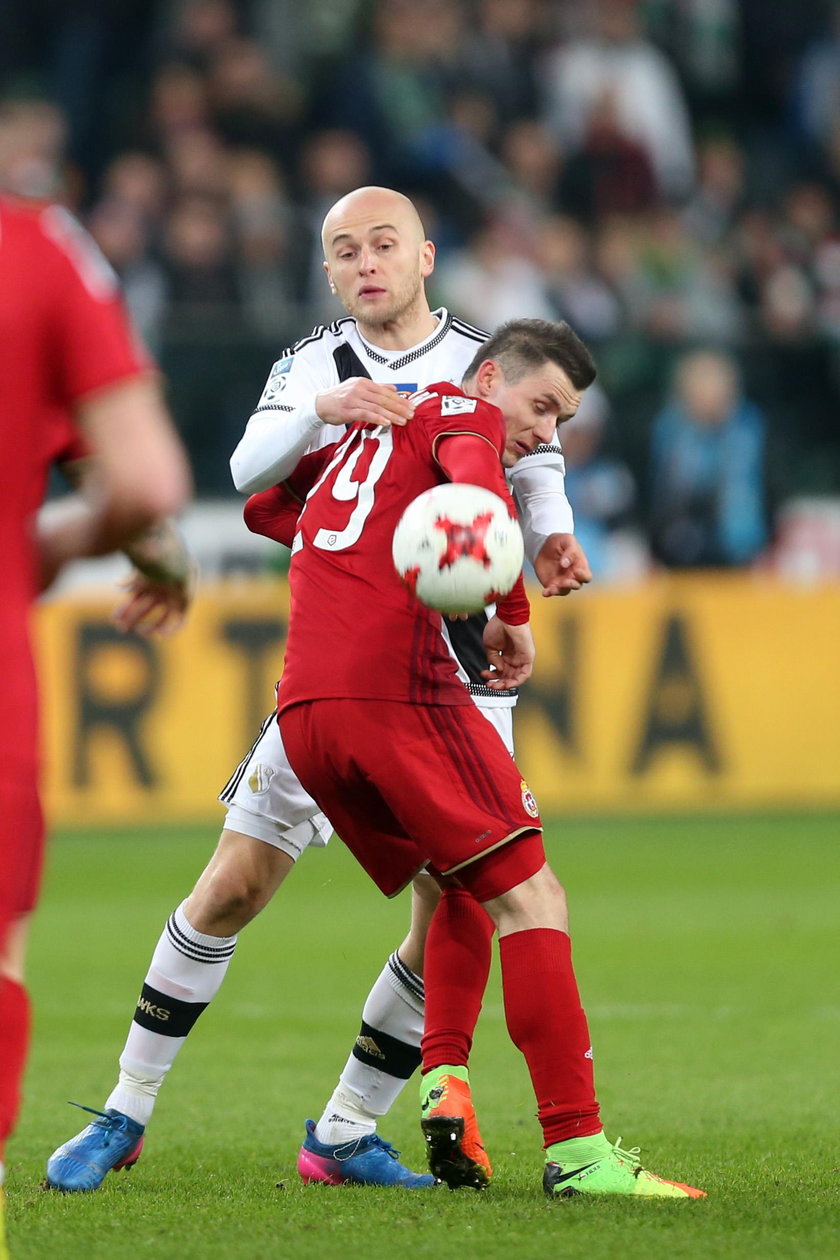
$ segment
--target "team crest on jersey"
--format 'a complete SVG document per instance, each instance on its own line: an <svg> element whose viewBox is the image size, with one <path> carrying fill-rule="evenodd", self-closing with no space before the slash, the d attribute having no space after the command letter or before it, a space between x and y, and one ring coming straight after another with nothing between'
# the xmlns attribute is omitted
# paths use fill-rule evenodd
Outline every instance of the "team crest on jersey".
<svg viewBox="0 0 840 1260"><path fill-rule="evenodd" d="M521 790L521 797L523 806L528 815L534 818L539 817L539 811L537 803L533 794L528 786L526 781L523 779L520 784Z"/></svg>
<svg viewBox="0 0 840 1260"><path fill-rule="evenodd" d="M477 404L476 399L451 395L447 395L442 398L441 405L441 415L454 415L475 412Z"/></svg>
<svg viewBox="0 0 840 1260"><path fill-rule="evenodd" d="M267 382L260 400L260 404L270 403L276 399L285 389L287 382L287 376L293 364L294 356L288 356L273 365Z"/></svg>
<svg viewBox="0 0 840 1260"><path fill-rule="evenodd" d="M416 392L418 388L418 383L397 383L395 387L399 397L407 398Z"/></svg>
<svg viewBox="0 0 840 1260"><path fill-rule="evenodd" d="M248 779L248 786L253 795L259 794L267 790L275 773L274 768L261 764L257 764L252 771Z"/></svg>

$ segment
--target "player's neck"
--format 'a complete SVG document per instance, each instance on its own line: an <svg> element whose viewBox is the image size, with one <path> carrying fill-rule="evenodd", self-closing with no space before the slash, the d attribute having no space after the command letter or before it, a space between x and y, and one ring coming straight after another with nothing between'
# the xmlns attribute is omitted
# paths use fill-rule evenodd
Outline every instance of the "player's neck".
<svg viewBox="0 0 840 1260"><path fill-rule="evenodd" d="M419 311L406 312L401 316L384 324L368 325L357 319L357 327L363 339L377 348L387 351L406 350L418 345L432 335L440 321L425 304Z"/></svg>

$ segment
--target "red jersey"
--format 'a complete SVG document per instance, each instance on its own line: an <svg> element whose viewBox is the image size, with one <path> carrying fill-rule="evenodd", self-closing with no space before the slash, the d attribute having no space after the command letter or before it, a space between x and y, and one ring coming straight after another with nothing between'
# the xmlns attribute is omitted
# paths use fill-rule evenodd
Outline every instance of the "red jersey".
<svg viewBox="0 0 840 1260"><path fill-rule="evenodd" d="M87 395L147 370L151 363L130 330L112 270L67 210L56 206L33 206L0 196L0 508L4 597L0 614L0 654L4 662L0 712L0 783L19 773L31 773L36 759L35 688L28 636L28 610L35 593L35 559L30 537L31 519L43 491L47 464L67 439L56 436L77 403Z"/></svg>
<svg viewBox="0 0 840 1260"><path fill-rule="evenodd" d="M394 530L407 505L425 490L447 480L436 455L442 439L468 433L488 441L500 458L506 441L503 414L492 404L468 397L450 384L436 384L420 395L413 418L406 426L383 429L354 425L333 450L320 477L306 499L295 540L290 571L291 612L284 670L278 693L280 711L302 701L323 698L391 699L425 704L470 705L473 699L456 675L457 666L443 639L440 615L420 603L400 581L393 566L391 549ZM499 464L498 484L491 487L513 507Z"/></svg>

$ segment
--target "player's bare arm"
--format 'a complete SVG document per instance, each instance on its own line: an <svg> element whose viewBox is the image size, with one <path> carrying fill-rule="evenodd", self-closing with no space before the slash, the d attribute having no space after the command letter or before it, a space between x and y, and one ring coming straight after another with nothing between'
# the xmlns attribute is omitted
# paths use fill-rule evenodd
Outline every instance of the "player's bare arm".
<svg viewBox="0 0 840 1260"><path fill-rule="evenodd" d="M325 423L342 426L359 422L385 426L406 424L413 414L413 405L398 393L394 385L377 383L366 377L352 377L338 385L316 395L315 408L318 415Z"/></svg>
<svg viewBox="0 0 840 1260"><path fill-rule="evenodd" d="M99 492L95 486L90 496L96 525L89 541L88 554L100 554L123 548L156 521L179 511L191 490L191 477L188 463L165 406L157 379L145 374L81 400L77 409L77 420L94 452Z"/></svg>
<svg viewBox="0 0 840 1260"><path fill-rule="evenodd" d="M36 521L36 542L39 558L41 589L45 589L68 561L83 556L96 556L124 548L159 519L179 511L192 487L189 466L164 404L156 379L144 373L80 399L74 414L95 458L81 491L41 510Z"/></svg>
<svg viewBox="0 0 840 1260"><path fill-rule="evenodd" d="M113 623L123 632L133 631L143 635L171 635L182 627L194 594L198 575L198 566L190 555L174 521L168 517L155 522L123 548L123 552L135 568L121 583L122 595L112 614ZM59 461L58 465L63 476L74 489L81 490L89 479L96 477L95 460L89 456Z"/></svg>
<svg viewBox="0 0 840 1260"><path fill-rule="evenodd" d="M547 538L534 561L535 572L542 586L542 597L567 595L591 581L592 575L584 550L574 535L570 533L554 533Z"/></svg>
<svg viewBox="0 0 840 1260"><path fill-rule="evenodd" d="M489 668L481 673L488 687L493 690L504 690L518 687L528 679L532 672L536 651L530 624L508 625L497 615L489 619L483 633L483 640Z"/></svg>

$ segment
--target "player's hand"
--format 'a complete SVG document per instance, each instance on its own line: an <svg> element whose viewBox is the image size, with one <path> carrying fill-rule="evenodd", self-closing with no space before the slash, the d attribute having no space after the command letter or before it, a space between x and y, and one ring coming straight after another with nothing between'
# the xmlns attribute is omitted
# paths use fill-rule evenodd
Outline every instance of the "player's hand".
<svg viewBox="0 0 840 1260"><path fill-rule="evenodd" d="M337 425L348 425L361 422L375 426L405 425L413 415L414 406L397 392L396 386L377 383L365 377L354 377L316 396L315 409L320 418L327 423Z"/></svg>
<svg viewBox="0 0 840 1260"><path fill-rule="evenodd" d="M112 612L112 621L124 634L132 631L145 637L156 636L167 637L177 632L183 624L194 593L196 581L196 568L192 566L188 575L180 579L163 581L151 579L136 570L120 584L124 592L121 600Z"/></svg>
<svg viewBox="0 0 840 1260"><path fill-rule="evenodd" d="M488 621L483 633L483 640L489 667L481 676L491 690L504 690L517 687L526 681L532 672L535 655L535 644L529 624L510 626L500 620L499 616L493 616Z"/></svg>
<svg viewBox="0 0 840 1260"><path fill-rule="evenodd" d="M573 534L555 533L547 538L536 559L534 568L542 587L542 597L567 595L592 580L592 575L585 553Z"/></svg>

